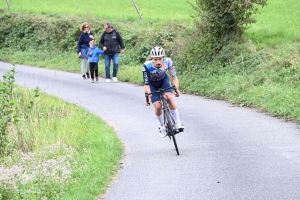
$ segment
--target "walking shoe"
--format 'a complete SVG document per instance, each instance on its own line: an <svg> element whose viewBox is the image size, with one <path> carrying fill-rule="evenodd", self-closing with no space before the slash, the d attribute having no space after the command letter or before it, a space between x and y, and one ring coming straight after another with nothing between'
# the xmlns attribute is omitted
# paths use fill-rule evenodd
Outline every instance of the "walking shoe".
<svg viewBox="0 0 300 200"><path fill-rule="evenodd" d="M99 80L98 76L97 78L96 76L96 82L100 81Z"/></svg>
<svg viewBox="0 0 300 200"><path fill-rule="evenodd" d="M119 82L118 81L117 77L113 77L113 81L115 82Z"/></svg>
<svg viewBox="0 0 300 200"><path fill-rule="evenodd" d="M165 136L166 138L167 134L164 124L163 126L159 126L159 132L160 136L164 138Z"/></svg>
<svg viewBox="0 0 300 200"><path fill-rule="evenodd" d="M91 82L94 83L94 78L91 78Z"/></svg>
<svg viewBox="0 0 300 200"><path fill-rule="evenodd" d="M110 79L106 79L106 83L110 83L112 81Z"/></svg>
<svg viewBox="0 0 300 200"><path fill-rule="evenodd" d="M184 130L184 126L179 122L177 123L176 124L176 129L180 131L178 132L182 132Z"/></svg>
<svg viewBox="0 0 300 200"><path fill-rule="evenodd" d="M86 75L88 79L90 78L89 73L87 71Z"/></svg>
<svg viewBox="0 0 300 200"><path fill-rule="evenodd" d="M86 75L84 73L82 76L82 79L86 79Z"/></svg>

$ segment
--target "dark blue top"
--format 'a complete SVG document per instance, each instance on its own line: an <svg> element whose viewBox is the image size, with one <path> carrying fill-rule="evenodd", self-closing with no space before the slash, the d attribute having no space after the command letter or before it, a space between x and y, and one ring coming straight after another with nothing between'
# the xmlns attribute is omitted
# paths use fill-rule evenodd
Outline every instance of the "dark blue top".
<svg viewBox="0 0 300 200"><path fill-rule="evenodd" d="M93 34L90 30L89 32L82 32L79 38L78 43L78 48L77 53L81 52L82 50L82 48L84 48L86 52L87 52L87 51L89 47L89 43L92 39L88 36L90 35L94 35Z"/></svg>

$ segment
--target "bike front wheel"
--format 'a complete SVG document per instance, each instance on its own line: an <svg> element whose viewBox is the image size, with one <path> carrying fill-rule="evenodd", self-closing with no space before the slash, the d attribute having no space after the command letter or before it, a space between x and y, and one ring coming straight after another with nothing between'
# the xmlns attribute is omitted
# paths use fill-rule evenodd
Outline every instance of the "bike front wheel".
<svg viewBox="0 0 300 200"><path fill-rule="evenodd" d="M166 111L164 113L165 127L167 128L167 132L169 136L170 137L172 138L175 148L175 149L177 153L177 155L179 155L179 151L176 140L175 136L174 121L173 117L172 117L170 112L167 108Z"/></svg>

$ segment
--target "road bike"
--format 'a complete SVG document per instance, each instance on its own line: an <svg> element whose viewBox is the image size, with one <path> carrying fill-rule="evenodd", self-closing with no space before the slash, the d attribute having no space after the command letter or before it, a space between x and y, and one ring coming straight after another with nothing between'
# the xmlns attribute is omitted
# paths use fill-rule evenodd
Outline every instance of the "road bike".
<svg viewBox="0 0 300 200"><path fill-rule="evenodd" d="M168 137L169 137L171 141L172 139L177 153L177 155L179 155L179 151L176 140L175 135L183 130L176 129L176 126L175 121L170 111L170 109L165 96L164 93L165 90L171 89L175 91L175 93L177 93L177 89L175 85L171 85L173 86L163 89L159 88L159 90L149 93L145 92L146 101L149 105L149 95L156 93L159 93L160 97L160 101L162 105L164 121L164 125L166 129Z"/></svg>

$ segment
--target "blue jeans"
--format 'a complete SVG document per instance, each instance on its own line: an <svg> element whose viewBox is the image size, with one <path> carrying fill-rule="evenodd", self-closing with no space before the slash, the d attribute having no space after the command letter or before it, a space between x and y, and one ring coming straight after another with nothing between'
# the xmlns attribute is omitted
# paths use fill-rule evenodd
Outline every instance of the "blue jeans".
<svg viewBox="0 0 300 200"><path fill-rule="evenodd" d="M116 53L111 55L105 54L104 55L105 65L106 79L110 79L111 78L110 75L110 62L112 59L113 63L113 77L117 77L118 68L119 62L119 53Z"/></svg>

